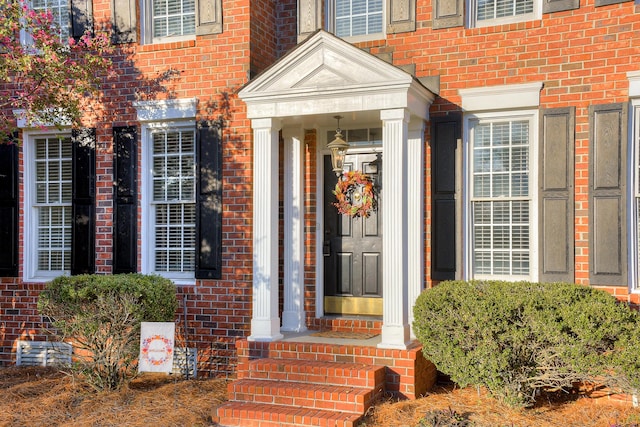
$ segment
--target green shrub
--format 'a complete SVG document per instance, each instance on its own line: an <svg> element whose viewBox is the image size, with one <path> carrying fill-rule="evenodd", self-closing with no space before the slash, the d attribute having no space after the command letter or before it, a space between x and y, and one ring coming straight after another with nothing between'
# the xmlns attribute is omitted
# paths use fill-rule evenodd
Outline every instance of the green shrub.
<svg viewBox="0 0 640 427"><path fill-rule="evenodd" d="M462 282L442 282L420 295L414 308L414 330L423 347L424 354L441 371L461 386L483 385L495 396L506 403L516 406L530 406L540 391L569 390L578 383L590 382L629 392L640 388L640 318L638 313L617 302L610 294L589 287L563 283L541 283L484 281Z"/></svg>
<svg viewBox="0 0 640 427"><path fill-rule="evenodd" d="M76 354L74 358L73 371L96 389L117 389L135 375L136 362L138 354L140 334L140 323L144 321L173 321L177 304L175 285L169 280L161 277L137 274L123 274L121 275L93 275L61 276L49 283L40 295L38 305L39 313L50 320L52 327L50 331L62 340L72 340Z"/></svg>

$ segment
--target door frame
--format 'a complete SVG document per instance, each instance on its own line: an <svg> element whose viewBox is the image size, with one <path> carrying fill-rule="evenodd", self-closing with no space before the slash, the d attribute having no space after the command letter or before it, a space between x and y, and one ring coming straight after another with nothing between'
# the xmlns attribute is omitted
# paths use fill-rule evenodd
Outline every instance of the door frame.
<svg viewBox="0 0 640 427"><path fill-rule="evenodd" d="M325 317L324 304L324 263L323 249L324 223L324 187L327 183L324 180L324 155L330 155L330 150L326 148L328 142L326 136L328 132L335 129L327 127L317 128L316 137L316 144L317 148L316 153L316 200L318 201L316 205L316 263L315 267L316 275L316 298L315 305L316 309L315 318L321 318ZM348 151L348 154L363 153L383 153L383 145L376 145L351 147ZM382 124L362 123L362 125L350 126L341 130L381 127ZM383 241L384 239L384 229L383 231Z"/></svg>

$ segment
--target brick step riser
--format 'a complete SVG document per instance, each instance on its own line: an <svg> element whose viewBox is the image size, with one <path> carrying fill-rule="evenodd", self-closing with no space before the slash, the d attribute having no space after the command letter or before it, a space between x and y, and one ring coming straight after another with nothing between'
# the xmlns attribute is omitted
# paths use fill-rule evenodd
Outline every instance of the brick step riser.
<svg viewBox="0 0 640 427"><path fill-rule="evenodd" d="M284 414L275 412L263 411L259 413L248 413L240 416L233 408L221 408L217 418L217 424L227 427L307 427L354 427L361 417L356 415L348 416L346 420L344 416L324 417L320 415L306 414L302 415L294 414Z"/></svg>
<svg viewBox="0 0 640 427"><path fill-rule="evenodd" d="M288 365L286 361L282 361L269 364L259 363L254 363L250 362L248 366L243 366L238 368L238 379L245 379L275 381L284 381L351 387L376 388L384 386L385 378L385 367L378 367L362 369L336 369L324 367Z"/></svg>
<svg viewBox="0 0 640 427"><path fill-rule="evenodd" d="M287 406L311 408L333 411L351 412L361 414L371 407L382 390L376 394L376 390L364 390L354 392L352 388L345 391L332 391L327 389L321 390L305 390L288 384L260 387L256 389L256 385L231 384L229 395L229 399L233 401L251 402L282 405Z"/></svg>

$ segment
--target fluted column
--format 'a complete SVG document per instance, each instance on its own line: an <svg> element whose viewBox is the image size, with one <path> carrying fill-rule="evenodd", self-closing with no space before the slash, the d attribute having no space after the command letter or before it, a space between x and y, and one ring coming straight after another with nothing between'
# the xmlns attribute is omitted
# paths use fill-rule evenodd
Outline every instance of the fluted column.
<svg viewBox="0 0 640 427"><path fill-rule="evenodd" d="M253 296L251 330L251 334L248 339L252 341L275 341L283 337L280 331L280 320L278 316L278 163L279 130L281 124L273 119L252 119L252 124L254 139L254 170L253 183L254 187L253 206Z"/></svg>
<svg viewBox="0 0 640 427"><path fill-rule="evenodd" d="M409 132L407 148L407 190L408 198L407 214L408 234L408 280L409 324L411 328L411 338L415 339L412 325L414 320L413 309L416 299L423 290L424 278L424 203L425 199L424 188L424 120L416 119L409 124Z"/></svg>
<svg viewBox="0 0 640 427"><path fill-rule="evenodd" d="M306 330L304 306L304 229L303 225L304 213L304 197L303 186L304 162L303 129L287 130L283 130L284 146L284 295L284 308L282 316L282 330L299 332Z"/></svg>
<svg viewBox="0 0 640 427"><path fill-rule="evenodd" d="M382 204L383 248L383 321L381 342L378 346L382 348L392 348L405 349L410 341L410 330L408 320L408 277L407 268L408 264L407 227L407 146L409 113L407 109L381 110L381 118L383 125L383 146L384 160L382 182L383 199Z"/></svg>

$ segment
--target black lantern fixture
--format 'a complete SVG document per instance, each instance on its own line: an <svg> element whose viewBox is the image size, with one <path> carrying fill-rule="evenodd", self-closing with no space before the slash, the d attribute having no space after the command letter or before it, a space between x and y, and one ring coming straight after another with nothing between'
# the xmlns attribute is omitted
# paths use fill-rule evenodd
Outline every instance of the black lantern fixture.
<svg viewBox="0 0 640 427"><path fill-rule="evenodd" d="M343 172L344 168L344 163L346 155L347 149L349 148L349 144L344 140L339 126L339 122L342 116L334 116L338 123L334 140L329 143L327 147L331 150L331 159L333 170L336 174L336 176L340 176Z"/></svg>

